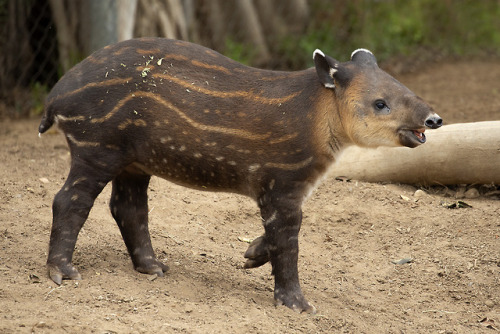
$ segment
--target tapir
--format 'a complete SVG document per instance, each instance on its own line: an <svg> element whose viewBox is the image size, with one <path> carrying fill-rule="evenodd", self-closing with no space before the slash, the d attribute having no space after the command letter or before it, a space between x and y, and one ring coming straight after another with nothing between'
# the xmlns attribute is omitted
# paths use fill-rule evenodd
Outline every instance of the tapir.
<svg viewBox="0 0 500 334"><path fill-rule="evenodd" d="M65 183L53 200L53 218L47 264L50 278L59 285L63 279L82 279L71 262L77 237L97 196L108 183L112 182L110 208L137 271L162 276L169 268L155 257L148 228L148 186L151 176L155 175L181 185L201 190L230 192L245 195L255 200L260 210L265 233L253 241L245 254L245 268L257 267L270 261L274 278L274 297L276 304L283 304L297 312L315 312L314 306L306 300L301 290L298 272L298 236L302 220L302 204L324 177L344 147L351 145L367 147L388 146L416 147L426 142L424 130L441 127L442 120L427 103L379 67L373 53L365 49L354 50L348 62L340 62L318 50L313 51L314 67L294 72L264 70L245 66L210 49L183 41L158 38L140 38L114 44L95 52L66 73L48 95L39 130L41 135L56 122L68 142L71 155L70 171Z"/></svg>

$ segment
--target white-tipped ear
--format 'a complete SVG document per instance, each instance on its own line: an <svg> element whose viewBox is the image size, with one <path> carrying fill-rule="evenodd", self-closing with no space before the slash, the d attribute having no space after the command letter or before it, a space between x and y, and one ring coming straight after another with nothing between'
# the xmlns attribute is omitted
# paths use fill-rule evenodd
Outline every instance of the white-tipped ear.
<svg viewBox="0 0 500 334"><path fill-rule="evenodd" d="M324 58L325 56L325 55L320 49L316 49L313 53L313 61L317 54L318 54Z"/></svg>
<svg viewBox="0 0 500 334"><path fill-rule="evenodd" d="M313 58L315 65L316 70L319 80L324 87L332 89L336 88L335 83L334 77L339 70L340 69L340 65L338 61L330 57L325 55L320 49L316 49L313 54Z"/></svg>
<svg viewBox="0 0 500 334"><path fill-rule="evenodd" d="M351 61L352 59L356 53L361 52L365 52L371 54L373 57L373 53L370 50L362 48L361 48L354 50L351 55Z"/></svg>

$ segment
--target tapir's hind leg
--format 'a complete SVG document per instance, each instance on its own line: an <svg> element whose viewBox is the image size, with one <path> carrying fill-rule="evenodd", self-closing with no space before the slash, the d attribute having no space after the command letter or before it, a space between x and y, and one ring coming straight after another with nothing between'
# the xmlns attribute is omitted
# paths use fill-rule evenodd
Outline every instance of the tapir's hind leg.
<svg viewBox="0 0 500 334"><path fill-rule="evenodd" d="M150 176L124 171L113 180L112 197L111 195L110 207L112 214L118 225L127 248L132 260L135 270L144 273L161 275L168 270L168 267L156 259L152 246L148 226L148 213L147 192Z"/></svg>
<svg viewBox="0 0 500 334"><path fill-rule="evenodd" d="M113 177L109 172L105 172L90 165L84 162L85 161L73 159L69 175L64 185L54 198L53 205L53 222L51 231L48 260L47 265L50 278L57 284L61 284L63 278L76 279L82 279L77 270L72 264L72 256L79 232L87 218L96 198L105 186Z"/></svg>

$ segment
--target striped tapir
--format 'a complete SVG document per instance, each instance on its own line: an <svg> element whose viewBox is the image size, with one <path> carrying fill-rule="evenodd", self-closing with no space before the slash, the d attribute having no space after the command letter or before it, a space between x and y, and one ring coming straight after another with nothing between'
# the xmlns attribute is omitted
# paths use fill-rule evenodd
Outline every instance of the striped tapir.
<svg viewBox="0 0 500 334"><path fill-rule="evenodd" d="M318 184L343 148L352 144L366 147L389 146L415 147L425 142L424 128L439 128L443 122L428 104L378 67L374 54L364 49L354 50L349 61L341 63L318 50L313 53L315 67L297 72L268 71L245 66L209 49L187 42L157 38L140 38L111 45L94 53L66 73L48 95L39 130L42 134L56 122L67 140L71 154L71 167L66 182L53 201L53 220L47 264L50 278L59 285L64 278L81 279L80 274L71 262L77 237L97 196L111 180L112 186L110 208L121 232L136 271L162 276L168 267L156 259L149 236L147 190L151 176L155 175L182 185L202 190L234 192L254 198L260 208L265 234L253 241L245 255L247 268L256 267L270 261L275 279L274 297L277 304L283 304L297 311L314 312L315 308L304 298L299 282L297 263L298 255L298 235L302 219L301 205Z"/></svg>

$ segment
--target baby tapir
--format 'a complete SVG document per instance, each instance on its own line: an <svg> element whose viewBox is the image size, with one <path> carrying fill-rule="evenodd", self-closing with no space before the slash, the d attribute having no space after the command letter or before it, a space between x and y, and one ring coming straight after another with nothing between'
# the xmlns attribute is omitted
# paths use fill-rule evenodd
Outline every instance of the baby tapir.
<svg viewBox="0 0 500 334"><path fill-rule="evenodd" d="M274 297L277 304L283 304L297 311L314 312L314 308L304 297L300 288L297 265L298 253L298 234L301 226L303 202L320 181L343 147L353 144L368 147L383 145L415 147L425 142L424 128L438 128L443 121L423 100L378 67L375 56L364 48L353 52L350 61L341 63L318 50L313 53L315 68L294 72L267 71L244 66L209 49L185 42L158 38L141 38L114 44L94 53L65 74L48 96L39 132L44 134L56 121L66 137L71 153L71 167L67 180L53 201L53 220L47 264L50 278L59 285L64 278L80 279L80 275L72 264L72 257L78 234L96 198L108 182L112 181L111 212L119 227L135 269L140 272L162 276L168 267L156 259L149 236L147 192L150 176L155 175L179 184L202 190L233 192L251 197L258 203L266 233L254 241L245 254L247 268L256 267L270 261L275 279Z"/></svg>

